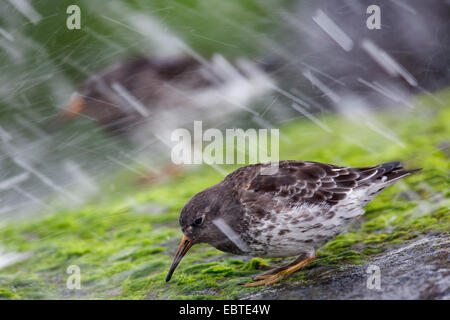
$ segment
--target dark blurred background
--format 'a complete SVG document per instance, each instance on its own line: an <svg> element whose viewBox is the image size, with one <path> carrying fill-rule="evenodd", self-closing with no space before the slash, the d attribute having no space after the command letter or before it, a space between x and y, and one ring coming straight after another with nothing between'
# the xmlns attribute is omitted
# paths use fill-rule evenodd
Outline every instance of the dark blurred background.
<svg viewBox="0 0 450 320"><path fill-rule="evenodd" d="M101 188L107 188L112 196L123 191L118 184L121 170L129 171L138 176L165 174L164 166L170 156L167 137L174 128L192 125L193 120L205 120L209 127L274 127L293 118L331 112L351 118L356 114L371 112L375 108L393 108L399 105L408 105L411 94L431 94L449 85L450 75L450 13L448 1L439 0L345 1L257 1L185 0L47 1L7 0L0 2L0 80L0 199L0 217L77 205L102 197ZM70 30L66 27L67 7L75 3L81 8L81 30ZM378 5L381 10L381 30L369 30L366 26L368 5ZM82 96L85 110L62 120L65 111L73 102L75 91ZM122 109L115 107L120 99L125 105ZM111 114L111 120L99 120L106 114ZM121 119L134 120L122 125ZM110 127L118 128L119 132L111 132Z"/></svg>

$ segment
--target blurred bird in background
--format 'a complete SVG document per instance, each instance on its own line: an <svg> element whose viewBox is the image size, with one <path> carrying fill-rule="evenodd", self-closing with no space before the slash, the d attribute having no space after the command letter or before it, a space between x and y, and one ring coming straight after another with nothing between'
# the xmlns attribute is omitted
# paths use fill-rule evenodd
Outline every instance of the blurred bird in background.
<svg viewBox="0 0 450 320"><path fill-rule="evenodd" d="M99 126L113 136L126 137L137 145L142 145L155 138L162 141L166 145L170 143L170 134L177 128L191 128L194 121L202 121L210 125L217 124L217 119L225 119L237 114L256 112L249 108L257 99L262 99L270 92L273 82L264 69L270 69L270 64L260 66L246 59L238 59L234 65L219 55L214 55L210 61L186 56L160 58L142 57L131 59L93 75L82 84L78 92L73 93L66 107L62 109L57 117L52 120L48 127L51 131L59 129L68 122L80 117L86 117L97 122ZM170 164L160 170L166 175L174 175L181 171ZM151 173L144 177L144 181L157 181L155 174Z"/></svg>
<svg viewBox="0 0 450 320"><path fill-rule="evenodd" d="M386 136L387 127L375 122L372 111L379 107L414 108L408 102L412 95L425 93L433 97L433 92L450 85L450 32L450 13L448 1L433 0L357 1L297 0L275 5L268 1L258 1L259 10L251 10L242 3L200 1L194 8L178 3L167 7L136 0L137 6L121 1L108 2L80 1L83 13L90 13L90 20L83 20L81 30L58 29L62 20L50 8L63 5L57 2L46 11L44 3L38 2L33 6L43 19L28 19L13 5L14 1L2 2L0 51L4 86L0 89L2 118L0 137L18 150L3 150L2 172L13 172L9 176L20 175L23 169L14 160L18 153L53 184L44 183L33 174L27 182L31 193L41 196L59 189L52 184L70 189L84 176L101 179L120 168L136 174L136 167L154 167L156 162L166 162L170 152L170 133L177 128L192 128L193 120L203 120L205 127L223 128L276 127L292 119L306 117L317 123L322 113L331 110L357 124L372 126L375 132ZM381 29L369 30L366 25L367 7L376 4L381 8ZM12 209L24 197L8 191L7 201ZM394 132L389 132L388 137L396 143ZM86 174L66 168L74 168L68 161ZM270 65L259 61L274 61Z"/></svg>
<svg viewBox="0 0 450 320"><path fill-rule="evenodd" d="M66 108L61 111L54 123L57 127L81 115L94 119L104 129L113 134L131 134L144 126L152 126L150 132L159 133L176 128L184 123L227 115L244 110L246 106L269 91L272 81L262 68L247 60L242 59L238 60L235 67L220 55L215 55L211 61L199 60L186 56L167 58L144 57L131 59L93 75L81 85L79 92L75 92L70 99ZM177 115L183 113L183 118Z"/></svg>

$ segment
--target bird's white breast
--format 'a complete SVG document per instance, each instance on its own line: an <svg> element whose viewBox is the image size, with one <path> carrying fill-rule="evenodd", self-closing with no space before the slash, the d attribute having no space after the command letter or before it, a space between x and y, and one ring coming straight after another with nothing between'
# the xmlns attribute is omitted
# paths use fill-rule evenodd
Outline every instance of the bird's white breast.
<svg viewBox="0 0 450 320"><path fill-rule="evenodd" d="M365 200L367 197L355 193L354 197L350 196L344 201L335 206L331 207L325 204L321 205L303 204L289 209L277 211L273 211L265 217L260 219L257 223L251 223L252 227L249 231L250 236L257 240L249 246L256 255L270 257L283 257L294 256L315 251L339 234L346 231L347 226L364 213L363 208L366 202L359 199L361 198Z"/></svg>

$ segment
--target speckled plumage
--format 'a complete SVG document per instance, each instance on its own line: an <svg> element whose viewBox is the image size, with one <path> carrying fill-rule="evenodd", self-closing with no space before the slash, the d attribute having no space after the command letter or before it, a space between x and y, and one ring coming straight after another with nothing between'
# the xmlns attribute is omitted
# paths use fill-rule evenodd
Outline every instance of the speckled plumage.
<svg viewBox="0 0 450 320"><path fill-rule="evenodd" d="M286 257L315 251L338 234L344 232L349 224L364 213L363 207L382 191L400 178L412 171L404 171L399 162L393 162L371 167L357 168L345 167L306 161L280 161L278 173L271 175L260 175L261 170L268 164L259 164L240 168L225 178L221 183L227 186L237 194L244 211L246 229L242 236L249 248L248 255L267 257Z"/></svg>
<svg viewBox="0 0 450 320"><path fill-rule="evenodd" d="M369 167L356 168L339 166L308 161L280 161L277 172L266 176L270 163L250 165L240 168L228 175L220 183L197 194L185 205L180 216L180 225L185 236L191 243L206 242L223 251L250 256L267 257L279 257L298 256L308 258L314 257L318 249L346 229L353 221L364 213L364 207L381 192L399 179L421 169L405 170L399 162L391 162ZM199 224L193 223L202 220Z"/></svg>

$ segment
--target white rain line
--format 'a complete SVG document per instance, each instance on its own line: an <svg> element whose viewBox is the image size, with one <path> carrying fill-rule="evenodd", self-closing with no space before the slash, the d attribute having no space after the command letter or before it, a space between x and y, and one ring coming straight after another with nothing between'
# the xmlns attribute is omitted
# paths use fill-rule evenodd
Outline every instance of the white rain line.
<svg viewBox="0 0 450 320"><path fill-rule="evenodd" d="M417 15L417 11L412 7L401 1L395 0L391 0L392 2L401 8L415 15Z"/></svg>
<svg viewBox="0 0 450 320"><path fill-rule="evenodd" d="M375 91L385 96L393 101L397 103L400 103L405 105L412 109L416 108L415 107L414 105L407 101L406 97L403 97L396 93L392 90L387 87L383 86L377 82L375 81L371 83L361 78L358 78L357 81L365 85Z"/></svg>
<svg viewBox="0 0 450 320"><path fill-rule="evenodd" d="M168 142L167 139L165 139L158 134L153 133L153 134L157 140L158 140L165 146L169 149L172 149L173 147L174 146L170 143L172 142Z"/></svg>
<svg viewBox="0 0 450 320"><path fill-rule="evenodd" d="M22 206L24 206L24 205L23 201L20 205L16 206L3 206L0 210L0 216L7 213L12 211L15 210L16 210Z"/></svg>
<svg viewBox="0 0 450 320"><path fill-rule="evenodd" d="M144 162L134 158L126 153L121 151L120 154L125 157L137 163L156 174L161 174L160 170L157 169L145 163Z"/></svg>
<svg viewBox="0 0 450 320"><path fill-rule="evenodd" d="M405 148L405 144L397 138L394 134L390 133L387 132L387 128L383 128L383 130L374 125L372 122L368 121L366 121L366 123L370 129L374 131L387 139L399 145L400 147Z"/></svg>
<svg viewBox="0 0 450 320"><path fill-rule="evenodd" d="M14 252L6 253L0 251L0 270L15 263L23 261L29 258L32 255L29 253L18 253Z"/></svg>
<svg viewBox="0 0 450 320"><path fill-rule="evenodd" d="M227 172L221 168L217 165L213 163L206 163L206 162L204 163L211 167L224 176L227 176L228 174L228 172Z"/></svg>
<svg viewBox="0 0 450 320"><path fill-rule="evenodd" d="M384 90L380 87L363 79L358 77L357 80L359 82L387 97L395 102L402 103L402 99L398 98L396 95L391 93L391 92Z"/></svg>
<svg viewBox="0 0 450 320"><path fill-rule="evenodd" d="M312 74L310 70L306 70L308 71L303 72L303 75L315 86L321 91L335 103L338 104L340 101L340 97L335 93L328 87L315 76Z"/></svg>
<svg viewBox="0 0 450 320"><path fill-rule="evenodd" d="M70 53L63 57L59 59L61 62L66 64L75 69L84 75L84 76L89 77L93 74L92 73L84 67L79 64L79 63L73 61L68 57L74 52L70 52Z"/></svg>
<svg viewBox="0 0 450 320"><path fill-rule="evenodd" d="M221 55L219 54L214 54L212 58L210 63L211 67L217 75L225 79L222 80L232 79L230 80L239 79L247 80L230 62Z"/></svg>
<svg viewBox="0 0 450 320"><path fill-rule="evenodd" d="M398 92L398 93L395 92L391 89L387 87L382 85L376 81L373 81L373 84L377 87L382 91L384 92L389 96L394 97L400 101L402 103L406 105L412 109L415 109L415 106L409 102L406 96L402 96L401 93L403 92L399 91Z"/></svg>
<svg viewBox="0 0 450 320"><path fill-rule="evenodd" d="M126 19L133 25L129 25L125 23L104 15L101 15L101 17L111 22L119 25L125 28L143 36L155 43L159 51L163 50L165 55L178 55L184 48L190 55L193 50L187 47L185 43L177 37L169 33L167 27L161 25L147 15L143 15L133 11L132 19ZM199 61L203 61L200 57ZM198 58L193 55L196 59Z"/></svg>
<svg viewBox="0 0 450 320"><path fill-rule="evenodd" d="M299 19L299 17L289 12L288 12L284 9L280 9L279 11L280 17L282 20L287 21L287 22L295 32L298 32L303 34L307 37L308 37L312 38L317 36L316 31L312 28L310 26L308 22L310 21L303 21L303 19Z"/></svg>
<svg viewBox="0 0 450 320"><path fill-rule="evenodd" d="M130 30L146 37L153 41L157 42L159 46L164 45L172 49L176 48L192 57L208 68L210 68L210 63L175 35L171 33L166 26L162 25L147 15L143 16L144 15L135 14L132 19L128 19L132 26L104 15L100 16L113 23L117 24ZM168 9L172 9L174 7L161 8L163 9L153 10L152 12ZM170 53L173 55L180 55L180 51ZM164 39L161 42L161 37L158 37L158 33L162 34ZM211 73L211 69L207 71ZM185 9L189 9L186 6Z"/></svg>
<svg viewBox="0 0 450 320"><path fill-rule="evenodd" d="M139 175L144 175L144 173L140 171L139 171L123 162L113 157L109 156L106 157L106 158L115 163L135 173Z"/></svg>
<svg viewBox="0 0 450 320"><path fill-rule="evenodd" d="M12 45L8 44L2 39L0 39L0 48L1 48L9 54L13 59L18 60L22 60L23 58L23 53ZM17 91L19 91L19 89L14 89ZM22 86L24 85L23 83Z"/></svg>
<svg viewBox="0 0 450 320"><path fill-rule="evenodd" d="M217 93L216 93L218 97L225 101L226 102L230 104L238 107L256 116L260 116L259 115L257 112L250 108L242 104L234 102L224 96Z"/></svg>
<svg viewBox="0 0 450 320"><path fill-rule="evenodd" d="M148 36L146 34L122 22L109 17L104 15L100 15L100 16L109 21L124 27L132 31L142 35L144 36Z"/></svg>
<svg viewBox="0 0 450 320"><path fill-rule="evenodd" d="M300 113L306 117L324 130L330 133L334 132L333 131L333 130L324 123L318 119L313 115L307 111L299 105L295 103L294 102L291 106L292 108Z"/></svg>
<svg viewBox="0 0 450 320"><path fill-rule="evenodd" d="M139 145L136 149L134 149L135 154L140 154L138 153L144 152L144 150L156 143L158 140L159 142L158 138L150 139L150 137L147 141L140 144Z"/></svg>
<svg viewBox="0 0 450 320"><path fill-rule="evenodd" d="M322 11L323 10L318 9L312 19L337 43L346 51L350 51L353 47L353 41L335 22Z"/></svg>
<svg viewBox="0 0 450 320"><path fill-rule="evenodd" d="M274 129L275 127L274 125L262 117L258 115L258 116L251 117L253 118L251 119L263 128L266 129Z"/></svg>
<svg viewBox="0 0 450 320"><path fill-rule="evenodd" d="M30 174L28 172L24 172L20 174L4 180L0 182L0 190L5 190L10 188L17 184L18 184L28 179Z"/></svg>
<svg viewBox="0 0 450 320"><path fill-rule="evenodd" d="M30 77L26 78L27 74L26 73L24 77L22 77L24 81L23 82L20 86L20 87L14 90L17 91L13 93L20 94L26 92L35 87L39 86L43 82L44 82L53 78L55 74L49 72L49 73L45 74L45 75L34 78L35 79L31 78ZM27 73L30 74L32 73Z"/></svg>
<svg viewBox="0 0 450 320"><path fill-rule="evenodd" d="M66 169L74 179L74 180L79 182L82 186L86 188L88 192L92 192L93 193L97 192L99 188L98 187L96 183L88 176L85 171L81 169L79 165L71 160L67 160L63 162Z"/></svg>
<svg viewBox="0 0 450 320"><path fill-rule="evenodd" d="M125 18L129 24L141 33L145 35L148 40L156 46L157 51L156 55L163 55L173 56L179 55L184 44L182 40L172 33L170 29L160 21L156 20L152 16L134 11L125 17Z"/></svg>
<svg viewBox="0 0 450 320"><path fill-rule="evenodd" d="M418 86L419 90L425 94L429 96L438 103L442 106L445 104L443 100L434 94L424 88L420 86Z"/></svg>
<svg viewBox="0 0 450 320"><path fill-rule="evenodd" d="M54 211L54 209L50 206L45 203L38 198L29 193L21 188L17 186L12 186L12 189L21 194L27 198L40 205L52 211Z"/></svg>
<svg viewBox="0 0 450 320"><path fill-rule="evenodd" d="M331 80L343 86L345 86L345 83L338 79L316 68L303 62L301 62L301 64L309 69L314 71Z"/></svg>
<svg viewBox="0 0 450 320"><path fill-rule="evenodd" d="M12 6L13 6L34 24L37 24L42 18L42 17L30 4L27 0L9 0Z"/></svg>
<svg viewBox="0 0 450 320"><path fill-rule="evenodd" d="M115 126L120 125L121 129L127 130L130 126L130 123L127 122L131 119L134 120L135 116L130 114L130 115L120 118L117 120L110 122L107 124L102 124L96 128L92 129L93 132L97 132L104 131L104 130ZM147 120L143 121L137 121L135 124L133 120L133 125L139 125L143 123L147 122ZM121 125L126 123L126 126Z"/></svg>
<svg viewBox="0 0 450 320"><path fill-rule="evenodd" d="M45 184L57 192L63 194L71 199L75 201L80 202L80 199L56 184L49 178L18 157L12 156L11 158L13 162L17 164L18 166L31 173L37 177Z"/></svg>
<svg viewBox="0 0 450 320"><path fill-rule="evenodd" d="M211 78L211 80L215 80L216 81L222 79L214 72L213 68L208 60L201 56L201 54L197 52L183 42L180 42L178 45L180 46L180 50L187 54L197 61L203 66L207 69L205 71Z"/></svg>
<svg viewBox="0 0 450 320"><path fill-rule="evenodd" d="M310 105L301 99L294 95L274 85L271 85L271 88L282 95L303 106L308 108L312 107Z"/></svg>
<svg viewBox="0 0 450 320"><path fill-rule="evenodd" d="M257 112L250 108L242 104L234 102L225 96L219 93L219 90L213 88L214 92L211 92L214 94L219 98L228 103L231 105L238 107L256 116L260 116L259 115ZM195 103L195 99L191 99L194 101Z"/></svg>
<svg viewBox="0 0 450 320"><path fill-rule="evenodd" d="M100 34L99 34L91 29L91 28L84 26L83 29L85 30L95 38L100 41L101 41L117 50L119 50L123 48L117 44L113 41L107 38L107 37Z"/></svg>
<svg viewBox="0 0 450 320"><path fill-rule="evenodd" d="M144 117L146 117L150 116L150 112L148 110L146 106L145 106L134 96L125 88L120 84L117 82L113 82L111 86L114 91L127 102L140 114Z"/></svg>
<svg viewBox="0 0 450 320"><path fill-rule="evenodd" d="M260 115L258 116L263 117L275 103L278 100L277 97L273 97L273 98L270 104L267 104L265 108L260 114Z"/></svg>
<svg viewBox="0 0 450 320"><path fill-rule="evenodd" d="M122 107L119 105L112 103L109 102L105 100L99 99L94 98L89 96L83 95L78 93L80 96L86 99L88 99L99 102L112 106L120 110L122 110ZM91 117L89 117L85 116L89 119L96 121L96 119ZM114 94L114 92L111 92L111 94ZM76 95L76 92L75 93Z"/></svg>
<svg viewBox="0 0 450 320"><path fill-rule="evenodd" d="M208 94L212 94L231 105L242 109L256 116L260 116L257 112L250 108L242 104L232 101L224 95L220 93L220 90L216 88L212 88L211 90L210 88ZM176 91L187 98L189 100L204 107L207 106L203 103L199 103L198 100L187 93L166 82L163 82L163 85L168 87L173 90ZM213 74L217 74L215 72L211 71ZM207 68L211 68L213 67L209 67Z"/></svg>
<svg viewBox="0 0 450 320"><path fill-rule="evenodd" d="M296 95L299 99L301 99L306 103L310 105L306 108L310 110L327 111L326 109L317 102L313 100L300 91L295 88L292 88L292 94Z"/></svg>
<svg viewBox="0 0 450 320"><path fill-rule="evenodd" d="M417 80L401 65L386 52L377 46L375 43L368 39L362 39L361 46L364 51L390 75L394 77L400 76L412 86L416 87L418 84Z"/></svg>
<svg viewBox="0 0 450 320"><path fill-rule="evenodd" d="M294 57L285 50L280 45L263 34L247 28L242 24L235 23L235 22L227 18L222 14L211 11L210 15L214 18L222 21L236 29L240 32L244 32L257 41L266 49L272 52L274 52L283 57L292 60ZM197 16L200 18L202 18L196 10L184 4L176 2L172 2L177 6L183 10L183 12L187 12L193 16Z"/></svg>
<svg viewBox="0 0 450 320"><path fill-rule="evenodd" d="M264 129L278 129L271 123L262 117L258 115L255 116L251 119ZM285 142L290 142L290 139L285 136L284 134L280 134L280 138Z"/></svg>
<svg viewBox="0 0 450 320"><path fill-rule="evenodd" d="M219 230L243 252L248 252L249 250L248 246L244 243L238 234L233 230L231 228L222 218L218 218L218 219L213 220L213 222Z"/></svg>
<svg viewBox="0 0 450 320"><path fill-rule="evenodd" d="M42 138L49 138L49 135L43 130L39 128L29 121L23 117L19 115L15 115L14 117L16 121L31 132L35 134L36 136L40 136Z"/></svg>
<svg viewBox="0 0 450 320"><path fill-rule="evenodd" d="M238 48L238 46L234 45L233 44L220 41L216 40L215 39L204 36L197 33L195 33L191 30L190 34L201 39L207 40L215 43L223 45L234 48Z"/></svg>
<svg viewBox="0 0 450 320"><path fill-rule="evenodd" d="M15 39L13 35L4 29L2 28L0 28L0 35L2 35L4 37L8 40L12 42L16 40Z"/></svg>
<svg viewBox="0 0 450 320"><path fill-rule="evenodd" d="M65 139L64 137L59 140L55 141L55 147L57 151L60 151L68 147L76 147L75 145L83 140L88 134L85 133L80 135L78 131L73 133ZM78 147L79 149L84 150L84 148Z"/></svg>
<svg viewBox="0 0 450 320"><path fill-rule="evenodd" d="M8 142L9 141L13 138L12 137L8 132L8 131L4 129L0 126L0 137L4 142Z"/></svg>
<svg viewBox="0 0 450 320"><path fill-rule="evenodd" d="M285 50L282 46L275 41L269 38L261 32L257 32L246 27L242 24L237 23L227 18L222 14L218 14L214 12L211 12L211 15L215 18L222 21L235 28L240 32L243 32L247 34L251 37L255 39L264 48L270 52L272 52L282 57L287 60L292 60L296 58L296 57L292 55L289 51ZM188 7L184 5L178 4L179 6L184 8L185 10L195 14L196 13L193 9Z"/></svg>

